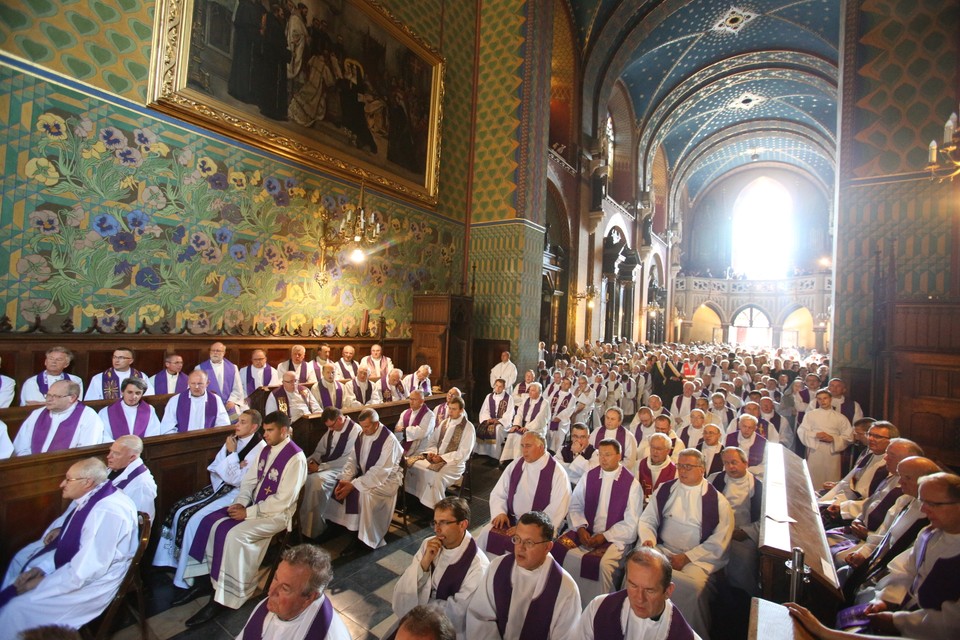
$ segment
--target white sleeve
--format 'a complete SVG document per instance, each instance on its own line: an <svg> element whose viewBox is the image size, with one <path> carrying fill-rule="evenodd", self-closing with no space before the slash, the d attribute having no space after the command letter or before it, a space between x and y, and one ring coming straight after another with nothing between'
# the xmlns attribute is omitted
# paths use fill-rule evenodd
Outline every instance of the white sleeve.
<svg viewBox="0 0 960 640"><path fill-rule="evenodd" d="M590 525L584 515L584 509L587 474L583 474L577 483L571 495L568 516L568 524L570 529L575 531L581 527Z"/></svg>
<svg viewBox="0 0 960 640"><path fill-rule="evenodd" d="M713 565L708 570L719 567L717 563L724 558L730 543L734 527L733 512L726 498L718 492L718 509L719 521L712 534L704 542L684 553L692 563Z"/></svg>
<svg viewBox="0 0 960 640"><path fill-rule="evenodd" d="M102 373L98 373L92 377L85 396L84 397L84 401L98 400L103 400L102 387Z"/></svg>
<svg viewBox="0 0 960 640"><path fill-rule="evenodd" d="M5 408L10 407L14 399L16 383L12 378L5 376L0 376L0 397L0 408Z"/></svg>
<svg viewBox="0 0 960 640"><path fill-rule="evenodd" d="M2 421L0 421L0 459L5 459L11 457L13 454L13 445L9 437L8 428L6 424Z"/></svg>

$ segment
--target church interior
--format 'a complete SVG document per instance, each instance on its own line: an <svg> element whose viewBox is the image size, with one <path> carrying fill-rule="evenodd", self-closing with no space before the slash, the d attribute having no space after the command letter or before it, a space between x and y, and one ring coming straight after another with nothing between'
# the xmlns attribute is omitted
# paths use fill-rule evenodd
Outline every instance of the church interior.
<svg viewBox="0 0 960 640"><path fill-rule="evenodd" d="M377 344L405 375L429 364L432 409L456 386L474 425L494 382L490 372L508 351L522 378L554 343L582 355L584 345L626 343L646 354L694 349L795 354L824 363L868 416L891 422L944 470L960 470L960 133L960 0L359 0L17 0L0 6L0 194L0 296L0 372L19 384L42 370L49 348L63 345L75 354L68 372L86 380L109 366L115 349L136 349L136 366L151 376L172 352L182 355L186 374L205 360L211 342L223 342L228 360L243 368L258 349L275 368L301 343L310 362L326 344L336 359L349 344L361 359ZM385 547L357 556L346 528L323 542L335 559L330 598L354 638L384 638L396 623L389 594L432 528L433 511L406 494L406 508L392 520ZM57 488L68 468L84 456L106 456L106 445L0 460L0 531L0 567L67 507ZM157 517L208 482L207 467L231 429L220 427L146 440L143 457L158 481ZM143 562L151 638L233 638L242 630L254 602L209 627L185 628L202 601L172 608L173 584ZM489 495L500 478L499 460L475 455L470 465L471 530L492 518ZM763 596L783 604L788 581L776 552ZM308 455L327 431L322 422L306 418L295 439ZM0 412L11 441L32 410L15 402ZM114 638L143 637L134 614L113 623ZM379 418L392 427L406 402L385 404ZM840 593L825 577L805 587L816 595ZM747 607L730 638L757 623ZM768 612L785 633L790 616ZM160 410L167 395L147 399ZM293 44L295 20L304 34Z"/></svg>

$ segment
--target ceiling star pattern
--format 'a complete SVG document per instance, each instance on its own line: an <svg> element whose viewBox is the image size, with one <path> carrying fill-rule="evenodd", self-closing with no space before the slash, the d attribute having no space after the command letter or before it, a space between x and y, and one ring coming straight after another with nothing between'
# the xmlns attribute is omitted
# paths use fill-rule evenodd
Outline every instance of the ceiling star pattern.
<svg viewBox="0 0 960 640"><path fill-rule="evenodd" d="M641 188L649 187L653 159L661 145L668 161L672 192L686 191L692 200L720 175L750 162L749 137L728 142L730 149L702 149L721 132L762 122L767 130L755 139L770 151L768 161L791 164L823 184L833 185L837 111L838 48L841 19L840 0L576 0L571 1L584 54L583 130L595 132L615 83L621 82L631 95L638 131Z"/></svg>

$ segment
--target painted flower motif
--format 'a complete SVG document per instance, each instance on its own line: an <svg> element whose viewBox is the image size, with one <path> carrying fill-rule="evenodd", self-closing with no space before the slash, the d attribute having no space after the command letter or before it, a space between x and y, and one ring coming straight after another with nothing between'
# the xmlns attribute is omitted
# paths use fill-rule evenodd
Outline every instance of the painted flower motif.
<svg viewBox="0 0 960 640"><path fill-rule="evenodd" d="M246 175L242 172L236 171L230 171L227 176L229 183L233 185L236 189L242 189L246 188L247 183L247 179Z"/></svg>
<svg viewBox="0 0 960 640"><path fill-rule="evenodd" d="M136 248L137 244L135 236L131 233L126 231L121 231L109 238L109 241L114 250L118 253L132 251Z"/></svg>
<svg viewBox="0 0 960 640"><path fill-rule="evenodd" d="M205 232L196 232L190 235L190 243L197 251L207 248L212 242Z"/></svg>
<svg viewBox="0 0 960 640"><path fill-rule="evenodd" d="M188 246L184 251L179 254L177 258L177 262L180 263L186 262L190 260L197 255L197 250L192 246Z"/></svg>
<svg viewBox="0 0 960 640"><path fill-rule="evenodd" d="M146 267L139 269L135 277L135 285L154 291L158 290L162 284L162 280L157 270L153 267Z"/></svg>
<svg viewBox="0 0 960 640"><path fill-rule="evenodd" d="M397 305L395 299L393 295L387 295L384 299L384 309L395 309Z"/></svg>
<svg viewBox="0 0 960 640"><path fill-rule="evenodd" d="M134 137L135 143L139 146L143 146L152 145L158 142L158 136L149 129L145 128L138 128L134 130Z"/></svg>
<svg viewBox="0 0 960 640"><path fill-rule="evenodd" d="M261 183L262 178L262 174L259 169L254 171L250 178L249 183L255 186Z"/></svg>
<svg viewBox="0 0 960 640"><path fill-rule="evenodd" d="M288 267L288 263L282 256L272 263L274 270L279 273L286 273Z"/></svg>
<svg viewBox="0 0 960 640"><path fill-rule="evenodd" d="M58 115L50 113L45 113L38 118L37 125L37 130L44 134L47 138L60 141L66 139L68 134L67 125L63 118Z"/></svg>
<svg viewBox="0 0 960 640"><path fill-rule="evenodd" d="M77 229L86 218L86 214L81 205L77 204L70 208L71 209L62 210L63 215L63 219L66 225Z"/></svg>
<svg viewBox="0 0 960 640"><path fill-rule="evenodd" d="M289 318L287 322L287 326L288 330L295 330L302 327L306 324L307 320L306 316L302 313L293 313Z"/></svg>
<svg viewBox="0 0 960 640"><path fill-rule="evenodd" d="M281 297L284 297L287 284L284 280L280 279L275 287L275 292L282 293Z"/></svg>
<svg viewBox="0 0 960 640"><path fill-rule="evenodd" d="M286 255L287 259L292 261L305 259L305 255L298 244L294 242L287 242L284 246L284 254Z"/></svg>
<svg viewBox="0 0 960 640"><path fill-rule="evenodd" d="M162 142L154 142L156 143L142 145L140 148L143 154L155 154L159 156L166 157L170 152L170 147L166 144Z"/></svg>
<svg viewBox="0 0 960 640"><path fill-rule="evenodd" d="M47 186L51 186L56 185L59 181L61 176L54 164L45 158L33 158L27 161L25 168L25 176Z"/></svg>
<svg viewBox="0 0 960 640"><path fill-rule="evenodd" d="M217 244L229 244L233 236L233 231L228 228L224 226L218 229L214 233L214 239Z"/></svg>
<svg viewBox="0 0 960 640"><path fill-rule="evenodd" d="M349 198L345 195L342 194L337 197L338 206L342 209L350 203Z"/></svg>
<svg viewBox="0 0 960 640"><path fill-rule="evenodd" d="M239 206L232 203L226 203L220 209L220 216L225 221L237 224L243 221L243 215Z"/></svg>
<svg viewBox="0 0 960 640"><path fill-rule="evenodd" d="M264 271L268 265L268 261L263 257L253 269L254 273L258 273Z"/></svg>
<svg viewBox="0 0 960 640"><path fill-rule="evenodd" d="M182 166L187 167L192 165L194 156L193 150L185 147L177 156L177 162Z"/></svg>
<svg viewBox="0 0 960 640"><path fill-rule="evenodd" d="M151 185L145 187L140 193L138 199L145 208L156 211L164 208L167 204L167 199L160 187L155 185Z"/></svg>
<svg viewBox="0 0 960 640"><path fill-rule="evenodd" d="M99 322L99 326L106 330L113 330L118 320L120 319L114 307L111 306L104 309L102 312L97 315Z"/></svg>
<svg viewBox="0 0 960 640"><path fill-rule="evenodd" d="M202 311L193 318L188 321L188 325L191 331L198 333L209 331L212 327L209 315L204 311Z"/></svg>
<svg viewBox="0 0 960 640"><path fill-rule="evenodd" d="M303 188L299 187L289 188L289 193L291 197L300 198L306 198L306 192Z"/></svg>
<svg viewBox="0 0 960 640"><path fill-rule="evenodd" d="M223 255L221 250L218 245L212 245L200 251L201 260L207 264L216 264L221 262Z"/></svg>
<svg viewBox="0 0 960 640"><path fill-rule="evenodd" d="M174 230L171 236L171 241L176 244L181 243L184 238L186 234L185 226L179 224Z"/></svg>
<svg viewBox="0 0 960 640"><path fill-rule="evenodd" d="M123 260L115 266L113 271L115 275L125 275L129 276L133 270L133 265L126 260Z"/></svg>
<svg viewBox="0 0 960 640"><path fill-rule="evenodd" d="M163 230L159 225L155 224L149 224L144 227L142 235L148 235L156 238L162 236Z"/></svg>
<svg viewBox="0 0 960 640"><path fill-rule="evenodd" d="M248 255L247 248L242 244L234 244L229 247L229 253L236 261L241 263L246 261Z"/></svg>
<svg viewBox="0 0 960 640"><path fill-rule="evenodd" d="M154 324L160 321L165 316L165 312L163 308L156 304L149 304L139 308L139 315L143 321L144 321L148 324Z"/></svg>
<svg viewBox="0 0 960 640"><path fill-rule="evenodd" d="M320 201L321 197L321 193L318 189L314 189L311 193L310 201L312 204L316 204Z"/></svg>
<svg viewBox="0 0 960 640"><path fill-rule="evenodd" d="M346 289L342 292L341 299L341 304L346 307L351 307L355 303L355 299L354 295L350 289Z"/></svg>
<svg viewBox="0 0 960 640"><path fill-rule="evenodd" d="M277 178L273 177L268 177L264 183L264 188L268 194L275 197L282 189L282 184Z"/></svg>
<svg viewBox="0 0 960 640"><path fill-rule="evenodd" d="M90 119L83 115L79 120L73 129L74 135L81 139L86 139L90 137L95 130L95 125Z"/></svg>
<svg viewBox="0 0 960 640"><path fill-rule="evenodd" d="M43 235L54 235L60 233L60 222L58 216L52 211L44 209L39 209L31 213L28 217L29 223L33 227Z"/></svg>
<svg viewBox="0 0 960 640"><path fill-rule="evenodd" d="M113 150L121 149L128 146L127 140L123 132L113 126L101 129L99 136L99 140L104 144L106 148Z"/></svg>
<svg viewBox="0 0 960 640"><path fill-rule="evenodd" d="M50 300L42 298L35 298L29 297L21 300L19 306L21 316L29 322L34 322L45 319L51 315L56 309L54 303Z"/></svg>
<svg viewBox="0 0 960 640"><path fill-rule="evenodd" d="M232 328L235 328L245 321L244 313L239 309L231 308L224 312L223 318L225 326Z"/></svg>
<svg viewBox="0 0 960 640"><path fill-rule="evenodd" d="M333 212L337 205L335 199L330 194L323 196L321 201L323 208L329 212Z"/></svg>
<svg viewBox="0 0 960 640"><path fill-rule="evenodd" d="M401 228L401 221L398 217L393 217L390 221L390 225L393 232L396 233L400 232Z"/></svg>
<svg viewBox="0 0 960 640"><path fill-rule="evenodd" d="M84 147L81 151L81 156L85 159L99 159L108 150L102 140L98 140L94 145Z"/></svg>
<svg viewBox="0 0 960 640"><path fill-rule="evenodd" d="M127 224L130 229L139 235L142 235L147 224L149 224L150 220L149 216L139 209L135 209L127 214L126 217Z"/></svg>
<svg viewBox="0 0 960 640"><path fill-rule="evenodd" d="M81 251L97 247L101 242L101 237L98 231L90 230L81 238L74 241L73 245L74 251Z"/></svg>
<svg viewBox="0 0 960 640"><path fill-rule="evenodd" d="M295 179L291 178L287 178L285 181L285 185L287 190L291 190L297 186L297 183Z"/></svg>
<svg viewBox="0 0 960 640"><path fill-rule="evenodd" d="M40 282L45 282L52 276L52 268L48 260L40 255L32 254L21 258L17 261L16 266L17 271L23 279L34 280Z"/></svg>
<svg viewBox="0 0 960 640"><path fill-rule="evenodd" d="M120 229L120 223L113 215L107 214L100 214L94 218L93 225L94 230L98 232L103 237L111 237L117 234Z"/></svg>
<svg viewBox="0 0 960 640"><path fill-rule="evenodd" d="M282 207L287 207L290 203L290 198L288 192L282 191L274 196L274 201L277 206Z"/></svg>
<svg viewBox="0 0 960 640"><path fill-rule="evenodd" d="M215 161L206 156L203 156L198 159L196 167L197 171L203 176L207 177L213 175L218 171L218 167Z"/></svg>
<svg viewBox="0 0 960 640"><path fill-rule="evenodd" d="M220 172L219 172L212 175L207 178L208 183L212 189L220 191L226 190L228 185L227 176Z"/></svg>
<svg viewBox="0 0 960 640"><path fill-rule="evenodd" d="M233 297L238 297L242 292L242 288L237 278L233 276L225 278L222 285L222 292Z"/></svg>
<svg viewBox="0 0 960 640"><path fill-rule="evenodd" d="M291 302L298 303L302 302L305 298L305 293L303 287L299 285L291 285L287 290L286 300Z"/></svg>

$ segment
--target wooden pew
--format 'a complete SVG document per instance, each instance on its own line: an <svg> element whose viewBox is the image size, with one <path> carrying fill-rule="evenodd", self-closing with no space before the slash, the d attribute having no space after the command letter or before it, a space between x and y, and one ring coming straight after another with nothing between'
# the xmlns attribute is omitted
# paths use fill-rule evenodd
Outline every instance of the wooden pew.
<svg viewBox="0 0 960 640"><path fill-rule="evenodd" d="M5 568L15 553L26 544L39 538L43 531L69 504L62 499L59 485L70 466L79 460L93 456L105 459L109 444L93 446L0 461L0 539L0 568ZM206 469L228 436L234 432L231 426L145 439L143 458L158 484L157 517L161 522L173 504L182 497L190 494L209 484L209 474ZM326 431L319 419L319 414L303 417L295 423L293 439L309 456ZM382 423L390 427L395 425L401 413L410 405L406 402L395 402L376 406ZM434 394L426 399L427 406L434 408L446 400L443 394ZM344 413L355 418L361 409L353 409Z"/></svg>
<svg viewBox="0 0 960 640"><path fill-rule="evenodd" d="M801 547L805 552L804 562L810 569L810 584L803 587L804 601L820 619L830 619L843 599L817 506L815 495L805 461L779 444L768 443L766 450L766 467L764 479L763 512L759 544L762 594L764 599L779 603L786 602L789 596L789 580L784 563L791 555L793 547Z"/></svg>

